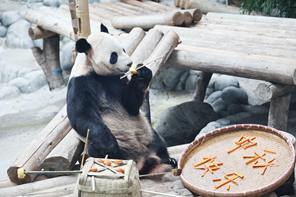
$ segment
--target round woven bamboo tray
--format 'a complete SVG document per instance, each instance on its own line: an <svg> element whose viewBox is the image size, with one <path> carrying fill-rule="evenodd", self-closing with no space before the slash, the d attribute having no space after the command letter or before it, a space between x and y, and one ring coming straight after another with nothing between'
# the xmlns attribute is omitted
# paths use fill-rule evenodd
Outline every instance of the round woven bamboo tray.
<svg viewBox="0 0 296 197"><path fill-rule="evenodd" d="M272 192L284 183L290 177L293 172L295 164L295 151L291 140L283 132L263 125L245 124L239 124L217 129L208 134L202 136L191 143L181 155L178 165L179 169L182 169L181 179L185 187L194 193L204 196L210 196L237 197L246 196L250 197L255 196L260 196ZM211 157L215 159L211 160L217 167L215 170L213 163L200 165L201 163ZM246 142L243 147L236 148L241 141L252 138L253 141ZM256 161L251 160L257 155L264 156ZM211 165L215 171L212 170L205 172ZM263 165L272 164L264 170ZM233 178L236 177L234 181L230 182L229 177ZM229 182L220 188L219 186L225 182ZM248 146L248 142L255 143ZM217 166L217 163L222 166Z"/></svg>

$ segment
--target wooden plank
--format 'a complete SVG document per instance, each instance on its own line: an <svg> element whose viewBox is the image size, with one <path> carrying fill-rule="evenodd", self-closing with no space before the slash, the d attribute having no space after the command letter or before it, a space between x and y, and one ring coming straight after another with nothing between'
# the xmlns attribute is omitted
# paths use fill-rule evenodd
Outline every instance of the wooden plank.
<svg viewBox="0 0 296 197"><path fill-rule="evenodd" d="M37 182L20 185L13 187L11 187L0 189L0 192L1 196L23 196L28 194L52 188L58 187L62 185L66 185L75 183L76 179L77 181L77 176L60 176L62 177L53 178L41 181L37 181Z"/></svg>
<svg viewBox="0 0 296 197"><path fill-rule="evenodd" d="M281 25L285 26L296 27L296 19L292 18L272 17L268 16L250 15L239 15L227 13L219 13L211 12L207 14L207 18L210 20L214 20L215 19L227 21L228 20L235 21L239 21L257 23L262 23L272 25Z"/></svg>
<svg viewBox="0 0 296 197"><path fill-rule="evenodd" d="M216 42L233 42L250 43L256 44L259 46L262 44L281 47L284 48L295 48L296 44L296 39L278 38L263 36L259 34L246 32L240 32L218 31L214 31L202 28L189 28L177 27L161 25L156 25L155 28L164 32L169 31L169 30L174 31L179 34L181 40L192 39L200 41L201 40L210 40Z"/></svg>
<svg viewBox="0 0 296 197"><path fill-rule="evenodd" d="M225 15L222 17L214 17L211 15L205 17L205 21L206 19L207 23L218 24L229 25L246 26L252 28L273 28L277 29L277 28L289 30L296 30L296 25L294 20L292 19L285 21L285 19L281 18L279 18L278 22L268 23L264 21L258 21L244 20L240 20L241 16L242 15L239 15L235 17L232 18L234 19L227 18L229 19L225 19Z"/></svg>
<svg viewBox="0 0 296 197"><path fill-rule="evenodd" d="M179 45L169 59L166 65L177 66L175 67L185 68L204 71L206 72L221 73L225 74L269 81L290 85L294 85L296 81L295 66L296 62L292 59L270 57L266 58L265 56L251 55L246 54L237 52L196 47L185 45Z"/></svg>
<svg viewBox="0 0 296 197"><path fill-rule="evenodd" d="M240 14L240 9L236 7L232 6L223 5L223 4L212 1L204 0L181 0L180 5L181 8L196 8L200 9L203 13L214 12L231 13L236 14ZM189 2L189 5L186 5L187 2ZM188 1L183 3L182 1Z"/></svg>

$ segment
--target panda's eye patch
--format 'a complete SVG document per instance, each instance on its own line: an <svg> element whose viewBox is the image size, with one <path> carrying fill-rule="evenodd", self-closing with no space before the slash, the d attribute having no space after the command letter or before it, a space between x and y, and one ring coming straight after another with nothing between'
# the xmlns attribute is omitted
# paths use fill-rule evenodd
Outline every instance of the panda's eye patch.
<svg viewBox="0 0 296 197"><path fill-rule="evenodd" d="M114 64L117 63L118 58L118 54L116 52L112 52L110 58L110 64Z"/></svg>
<svg viewBox="0 0 296 197"><path fill-rule="evenodd" d="M124 48L123 51L124 52L126 52Z"/></svg>

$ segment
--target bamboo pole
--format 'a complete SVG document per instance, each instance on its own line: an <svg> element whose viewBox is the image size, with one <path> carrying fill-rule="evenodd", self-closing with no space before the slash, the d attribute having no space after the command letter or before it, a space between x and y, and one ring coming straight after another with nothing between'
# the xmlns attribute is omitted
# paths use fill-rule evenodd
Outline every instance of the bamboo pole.
<svg viewBox="0 0 296 197"><path fill-rule="evenodd" d="M140 15L136 17L132 16L126 16L114 17L112 21L111 22L113 27L121 29L130 29L134 27L140 27L144 29L149 29L153 27L158 24L169 25L182 25L184 22L184 16L182 13L178 12L168 12L166 13L156 14L144 15Z"/></svg>
<svg viewBox="0 0 296 197"><path fill-rule="evenodd" d="M77 3L76 8L76 12L78 20L78 36L81 37L87 38L90 33L91 33L90 24L89 13L88 4L88 0L77 0L76 3Z"/></svg>

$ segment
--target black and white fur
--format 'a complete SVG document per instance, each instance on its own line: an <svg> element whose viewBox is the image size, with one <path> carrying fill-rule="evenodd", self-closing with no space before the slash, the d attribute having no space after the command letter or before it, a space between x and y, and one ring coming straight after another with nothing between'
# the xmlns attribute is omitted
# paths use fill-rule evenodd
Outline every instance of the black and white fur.
<svg viewBox="0 0 296 197"><path fill-rule="evenodd" d="M145 92L152 77L152 71L146 67L139 69L137 75L133 75L130 80L120 78L129 68L132 64L132 61L121 46L114 39L108 32L107 28L101 24L101 33L91 34L87 39L81 39L76 42L76 49L79 53L73 66L68 86L67 99L67 109L68 117L72 126L78 133L81 137L85 137L89 128L89 136L88 155L94 157L105 157L107 154L110 158L127 159L132 159L136 161L141 173L157 172L167 170L169 166L164 164L169 164L175 168L176 163L175 160L170 158L167 151L165 143L153 129L144 116L141 114L139 109L143 102Z"/></svg>

